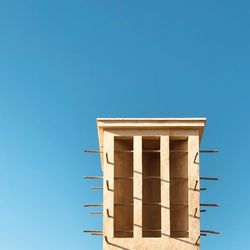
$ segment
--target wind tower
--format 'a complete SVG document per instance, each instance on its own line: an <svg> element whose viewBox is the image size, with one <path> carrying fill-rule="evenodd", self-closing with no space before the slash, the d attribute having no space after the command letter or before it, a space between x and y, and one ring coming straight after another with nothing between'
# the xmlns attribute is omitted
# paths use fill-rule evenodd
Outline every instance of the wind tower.
<svg viewBox="0 0 250 250"><path fill-rule="evenodd" d="M103 204L86 204L85 207L103 207L103 212L91 212L95 214L103 214L103 230L84 230L93 235L103 237L103 250L109 250L114 249L135 250L200 250L200 237L211 233L218 234L218 232L200 229L200 213L207 211L202 208L208 206L218 206L218 204L200 204L200 192L205 189L200 187L200 180L219 180L215 178L200 177L200 168L199 159L200 153L210 153L217 152L217 150L201 150L200 145L206 122L206 118L164 118L150 119L134 118L125 119L101 118L97 120L100 150L84 150L87 152L100 154L103 176L85 176L89 179L103 179L103 185L98 188L103 190Z"/></svg>

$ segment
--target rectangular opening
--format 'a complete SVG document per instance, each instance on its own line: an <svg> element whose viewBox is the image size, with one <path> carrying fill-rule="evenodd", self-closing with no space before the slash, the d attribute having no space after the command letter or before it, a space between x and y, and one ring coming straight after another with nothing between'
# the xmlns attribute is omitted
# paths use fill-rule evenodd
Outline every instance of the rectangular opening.
<svg viewBox="0 0 250 250"><path fill-rule="evenodd" d="M186 139L170 138L170 236L174 238L185 238L189 237L189 230L188 207L188 140Z"/></svg>
<svg viewBox="0 0 250 250"><path fill-rule="evenodd" d="M116 136L114 143L114 237L124 238L129 237L133 237L133 137L125 138Z"/></svg>
<svg viewBox="0 0 250 250"><path fill-rule="evenodd" d="M142 205L142 233L143 237L161 237L161 192L160 169L160 137L142 137L142 176L143 182Z"/></svg>

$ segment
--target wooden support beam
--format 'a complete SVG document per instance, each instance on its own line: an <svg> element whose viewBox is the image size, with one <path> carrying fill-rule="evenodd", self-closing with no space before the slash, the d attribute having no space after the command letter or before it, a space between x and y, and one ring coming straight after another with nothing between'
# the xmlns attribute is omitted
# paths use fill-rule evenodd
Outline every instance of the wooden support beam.
<svg viewBox="0 0 250 250"><path fill-rule="evenodd" d="M213 207L219 207L219 204L200 204L200 206L204 206Z"/></svg>
<svg viewBox="0 0 250 250"><path fill-rule="evenodd" d="M101 233L104 231L102 230L91 230L87 229L89 230L83 230L84 233Z"/></svg>
<svg viewBox="0 0 250 250"><path fill-rule="evenodd" d="M103 236L103 234L101 233L91 233L92 236Z"/></svg>
<svg viewBox="0 0 250 250"><path fill-rule="evenodd" d="M203 153L217 153L220 151L218 150L214 149L216 150L201 150L198 152Z"/></svg>
<svg viewBox="0 0 250 250"><path fill-rule="evenodd" d="M216 235L220 234L220 233L216 231L206 230L200 230L201 233L205 233L216 234Z"/></svg>
<svg viewBox="0 0 250 250"><path fill-rule="evenodd" d="M91 189L99 190L103 190L103 187L93 186L92 185Z"/></svg>
<svg viewBox="0 0 250 250"><path fill-rule="evenodd" d="M103 179L103 176L84 176L85 179Z"/></svg>
<svg viewBox="0 0 250 250"><path fill-rule="evenodd" d="M217 181L220 179L218 178L204 177L200 177L200 180L208 180Z"/></svg>
<svg viewBox="0 0 250 250"><path fill-rule="evenodd" d="M84 207L98 207L103 206L103 204L85 204Z"/></svg>

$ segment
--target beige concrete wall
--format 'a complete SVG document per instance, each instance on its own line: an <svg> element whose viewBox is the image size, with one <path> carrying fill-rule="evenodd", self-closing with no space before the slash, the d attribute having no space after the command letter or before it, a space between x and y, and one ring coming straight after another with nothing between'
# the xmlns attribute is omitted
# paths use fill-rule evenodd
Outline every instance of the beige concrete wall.
<svg viewBox="0 0 250 250"><path fill-rule="evenodd" d="M128 130L110 129L104 130L103 139L103 174L104 178L103 185L103 232L104 236L103 241L103 250L117 249L144 250L162 250L166 249L171 250L196 250L200 248L196 242L200 234L200 195L199 191L193 189L197 180L199 180L199 164L195 163L199 161L199 156L194 163L194 160L197 152L199 152L199 131L194 129L158 129L148 130L138 128ZM114 138L117 136L124 137L128 136L133 137L133 166L134 170L133 177L133 238L120 238L114 237L114 167ZM142 209L142 191L143 187L142 174L142 138L151 136L159 137L160 143L160 154L161 194L161 236L153 238L147 237L142 237L142 226L143 222ZM186 138L188 152L187 156L188 174L188 224L189 232L188 237L178 238L174 238L170 237L170 172L170 157L169 146L171 138L180 139ZM196 208L198 209L196 216L194 216ZM121 216L121 221L125 218ZM197 188L199 190L199 182Z"/></svg>

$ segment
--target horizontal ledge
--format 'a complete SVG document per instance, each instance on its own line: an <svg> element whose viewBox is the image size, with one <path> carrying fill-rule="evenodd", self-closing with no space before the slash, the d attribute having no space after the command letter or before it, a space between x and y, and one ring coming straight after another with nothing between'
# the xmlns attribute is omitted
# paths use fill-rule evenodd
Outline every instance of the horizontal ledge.
<svg viewBox="0 0 250 250"><path fill-rule="evenodd" d="M134 177L114 177L115 180L125 179L130 180L134 179L132 178Z"/></svg>
<svg viewBox="0 0 250 250"><path fill-rule="evenodd" d="M103 214L103 212L90 212L90 214Z"/></svg>
<svg viewBox="0 0 250 250"><path fill-rule="evenodd" d="M114 206L132 206L135 204L133 203L116 203L118 204L114 204Z"/></svg>
<svg viewBox="0 0 250 250"><path fill-rule="evenodd" d="M132 153L135 151L133 150L115 150L111 152L120 153ZM103 153L103 151L99 150L82 150L86 153ZM160 150L148 150L144 149L146 150L142 150L142 152L149 153L159 153L162 151ZM188 153L188 151L178 150L170 150L171 153Z"/></svg>
<svg viewBox="0 0 250 250"><path fill-rule="evenodd" d="M132 206L135 204L133 203L116 203L118 204L114 204L114 206ZM163 204L159 203L155 202L156 203L142 203L143 206L157 205L161 206ZM169 206L175 207L179 207L177 206L181 207L185 207L189 205L187 204L172 204Z"/></svg>
<svg viewBox="0 0 250 250"><path fill-rule="evenodd" d="M118 203L114 204L114 206L132 206L135 204L133 203ZM161 205L161 203L153 202L151 203L142 203L143 206L150 205Z"/></svg>
<svg viewBox="0 0 250 250"><path fill-rule="evenodd" d="M179 207L177 206L182 207L187 207L189 205L187 204L171 204L170 202L170 207Z"/></svg>
<svg viewBox="0 0 250 250"><path fill-rule="evenodd" d="M154 232L159 232L162 230L160 229L143 229L140 231L145 232L151 232L156 231ZM129 232L133 233L135 231L133 230L116 230L113 232L120 233L125 232Z"/></svg>
<svg viewBox="0 0 250 250"><path fill-rule="evenodd" d="M185 121L189 122L202 121L206 122L206 118L204 117L195 117L179 118L175 117L163 118L164 117L156 118L144 118L146 117L138 118L130 118L132 117L124 118L110 118L105 117L101 118L97 118L97 121L102 121L100 122L106 121L113 122L122 121L120 122L135 121L139 121L137 122L143 121L144 123L147 122L155 122L159 121L163 122L176 121Z"/></svg>
<svg viewBox="0 0 250 250"><path fill-rule="evenodd" d="M143 229L140 231L145 232L160 232L164 229ZM132 232L135 230L116 230L113 232ZM189 231L172 231L171 229L171 232L178 232L189 233Z"/></svg>
<svg viewBox="0 0 250 250"><path fill-rule="evenodd" d="M170 180L188 180L188 178L182 177L172 177L174 178L170 178Z"/></svg>
<svg viewBox="0 0 250 250"><path fill-rule="evenodd" d="M200 153L217 153L220 151L216 149L215 150L211 149L213 150L199 150ZM132 153L135 151L133 150L116 150L113 152L118 153ZM101 150L82 150L86 153L103 153L103 151ZM143 152L154 153L158 153L162 151L160 150L148 150L144 149L144 150L141 151ZM170 152L177 153L188 153L188 151L178 150L170 150Z"/></svg>
<svg viewBox="0 0 250 250"><path fill-rule="evenodd" d="M88 233L103 233L103 230L83 230L83 232ZM207 233L216 234L220 234L219 232L210 230L200 230L201 233ZM114 230L114 232L132 232L135 230L128 230L130 229L126 230L127 229L123 230ZM161 229L142 229L142 231L158 231L158 232L163 230ZM176 232L174 233L178 232L189 233L189 231L185 230L176 230L172 231L171 229L171 232Z"/></svg>
<svg viewBox="0 0 250 250"><path fill-rule="evenodd" d="M161 179L161 177L157 176L145 176L147 177L142 177L142 179ZM131 180L135 178L133 177L114 177L114 179L131 179Z"/></svg>
<svg viewBox="0 0 250 250"><path fill-rule="evenodd" d="M103 233L103 230L85 230L82 232L91 233ZM128 230L130 229L126 230L126 229L124 230L114 230L114 232L118 233L129 232L133 233L135 231L133 230ZM159 229L144 229L141 231L146 232L152 231L156 231L158 232L163 230Z"/></svg>
<svg viewBox="0 0 250 250"><path fill-rule="evenodd" d="M103 179L103 176L84 176L85 179ZM207 177L200 177L200 180L212 180L216 181L220 179L219 178ZM145 176L141 178L145 179L161 179L161 177L159 176ZM180 177L173 177L169 179L171 180L180 179L184 180L188 180L188 178ZM114 179L132 179L135 177L114 177Z"/></svg>
<svg viewBox="0 0 250 250"><path fill-rule="evenodd" d="M169 180L165 180L163 179L159 176L146 176L141 178L146 179L160 179L164 181L175 180L188 180L188 178L182 177L170 177L170 179Z"/></svg>
<svg viewBox="0 0 250 250"><path fill-rule="evenodd" d="M170 230L170 232L174 232L174 233L178 232L189 233L189 231L185 230Z"/></svg>

